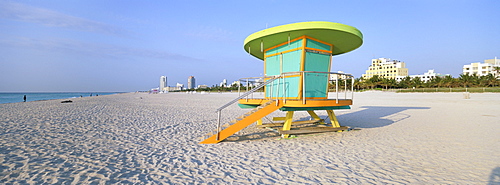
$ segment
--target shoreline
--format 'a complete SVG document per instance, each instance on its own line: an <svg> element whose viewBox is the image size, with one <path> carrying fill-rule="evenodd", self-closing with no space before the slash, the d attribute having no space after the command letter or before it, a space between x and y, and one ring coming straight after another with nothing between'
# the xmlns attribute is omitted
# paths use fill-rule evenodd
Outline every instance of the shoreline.
<svg viewBox="0 0 500 185"><path fill-rule="evenodd" d="M17 103L23 103L39 101L60 100L77 98L90 97L88 96L83 96L86 95L93 94L95 93L79 92L43 92L39 93L35 92L28 92L30 93L25 92L7 93L4 92L0 93L0 104ZM102 96L109 95L125 93L129 93L127 92L100 92L95 94L101 94ZM64 95L65 94L71 94L71 96L67 95L71 97L55 97L60 95ZM22 99L25 94L28 98L29 101L24 102ZM15 96L12 94L17 94L16 98L9 98L9 96ZM38 97L34 99L36 100L29 100L33 98L33 96ZM2 101L7 101L9 102L2 103ZM77 97L80 96L82 97Z"/></svg>

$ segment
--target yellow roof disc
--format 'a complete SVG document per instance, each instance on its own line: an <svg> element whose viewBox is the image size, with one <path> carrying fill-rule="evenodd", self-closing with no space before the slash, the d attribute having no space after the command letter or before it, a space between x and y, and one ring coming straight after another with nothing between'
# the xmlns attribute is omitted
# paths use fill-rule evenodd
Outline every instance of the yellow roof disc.
<svg viewBox="0 0 500 185"><path fill-rule="evenodd" d="M262 60L264 59L264 55L262 51L274 46L305 35L331 44L334 46L332 53L332 55L337 55L349 52L361 46L363 42L363 36L361 32L354 27L343 24L323 21L316 21L312 22L302 22L278 26L259 31L252 34L247 37L244 42L244 47L245 51Z"/></svg>

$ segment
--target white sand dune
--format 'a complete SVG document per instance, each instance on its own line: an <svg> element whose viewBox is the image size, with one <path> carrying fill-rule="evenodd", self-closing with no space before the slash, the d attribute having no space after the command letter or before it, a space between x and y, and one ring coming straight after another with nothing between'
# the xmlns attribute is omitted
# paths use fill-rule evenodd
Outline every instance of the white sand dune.
<svg viewBox="0 0 500 185"><path fill-rule="evenodd" d="M461 93L439 93L401 94L386 92L355 93L354 104L351 110L335 111L341 124L361 129L347 132L301 135L292 139L281 139L275 132L250 126L225 142L212 145L200 145L201 138L216 127L216 108L235 98L238 94L149 94L133 93L73 99L73 103L62 104L59 100L6 104L0 104L0 183L40 184L45 183L84 184L125 183L154 184L335 184L500 184L500 94L472 94L470 99L464 99ZM247 111L233 105L223 111L223 119L227 121ZM307 113L297 112L294 119L306 119ZM316 111L320 117L327 117L326 111ZM285 115L281 111L274 115Z"/></svg>

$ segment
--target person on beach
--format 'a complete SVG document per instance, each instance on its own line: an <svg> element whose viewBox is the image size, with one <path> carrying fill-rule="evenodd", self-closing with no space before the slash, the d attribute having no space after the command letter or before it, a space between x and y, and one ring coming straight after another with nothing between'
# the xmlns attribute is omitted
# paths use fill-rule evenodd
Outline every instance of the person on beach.
<svg viewBox="0 0 500 185"><path fill-rule="evenodd" d="M23 98L24 102L26 102L27 98L25 94Z"/></svg>

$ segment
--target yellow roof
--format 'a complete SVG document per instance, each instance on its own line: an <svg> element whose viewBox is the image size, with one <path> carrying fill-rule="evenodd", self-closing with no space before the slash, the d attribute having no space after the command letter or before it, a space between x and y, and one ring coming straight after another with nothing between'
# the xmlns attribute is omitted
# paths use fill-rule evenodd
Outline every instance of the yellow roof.
<svg viewBox="0 0 500 185"><path fill-rule="evenodd" d="M354 27L338 23L319 21L315 21L313 22L302 22L278 26L259 31L252 34L247 37L244 42L244 49L252 55L262 60L263 60L263 52L261 52L261 43L263 46L262 50L266 50L266 49L293 39L304 35L335 45L331 55L337 55L351 51L361 46L363 42L363 36L361 32Z"/></svg>

